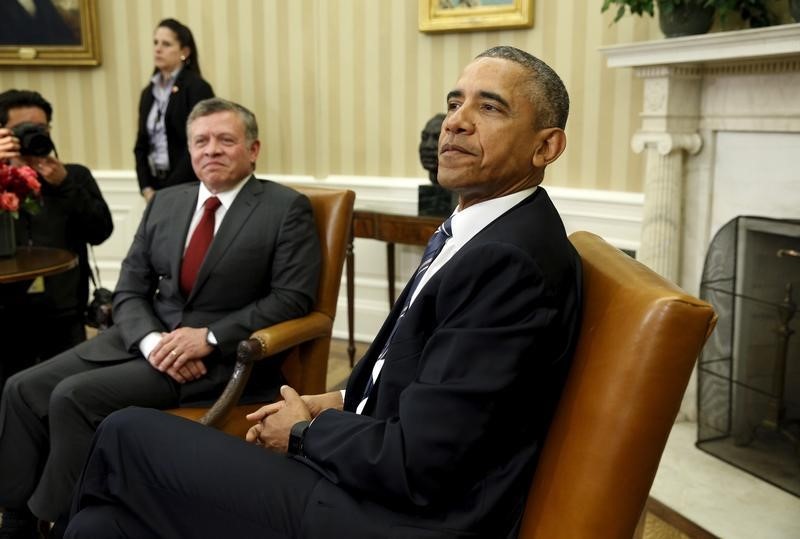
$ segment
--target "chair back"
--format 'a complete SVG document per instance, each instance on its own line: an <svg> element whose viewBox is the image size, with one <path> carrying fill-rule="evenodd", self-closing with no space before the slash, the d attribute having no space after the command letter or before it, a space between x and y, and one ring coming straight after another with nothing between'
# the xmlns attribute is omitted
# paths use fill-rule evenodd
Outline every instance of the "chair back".
<svg viewBox="0 0 800 539"><path fill-rule="evenodd" d="M330 319L330 327L326 337L316 339L303 343L285 359L282 365L282 372L289 383L301 394L312 394L321 393L326 390L327 369L333 323L335 317L342 274L347 248L350 243L350 232L355 195L354 191L292 186L297 190L307 196L310 200L319 236L321 252L321 268L316 303L312 311Z"/></svg>
<svg viewBox="0 0 800 539"><path fill-rule="evenodd" d="M294 186L296 190L306 195L311 203L320 242L321 254L321 266L315 311L320 312L333 319L336 311L343 267L348 243L355 196L354 192L347 190L337 190Z"/></svg>
<svg viewBox="0 0 800 539"><path fill-rule="evenodd" d="M710 305L686 294L676 286L594 235L586 232L576 232L569 237L581 257L584 275L582 324L572 367L543 448L528 498L519 537L523 539L544 538L631 538L643 509L664 448L697 356L715 324L716 316Z"/></svg>

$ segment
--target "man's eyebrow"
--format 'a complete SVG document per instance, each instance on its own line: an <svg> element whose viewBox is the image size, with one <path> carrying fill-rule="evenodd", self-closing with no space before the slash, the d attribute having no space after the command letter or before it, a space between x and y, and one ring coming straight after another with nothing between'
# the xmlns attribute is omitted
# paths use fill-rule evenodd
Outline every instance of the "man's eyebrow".
<svg viewBox="0 0 800 539"><path fill-rule="evenodd" d="M487 91L480 91L479 96L484 99L488 99L494 101L498 103L506 108L510 108L508 101L498 94L493 92ZM460 90L451 90L447 95L447 99L448 101L453 98L464 98L464 92Z"/></svg>
<svg viewBox="0 0 800 539"><path fill-rule="evenodd" d="M491 100L497 102L506 108L510 108L509 103L502 97L500 95L493 92L485 91L480 91L479 94L482 98Z"/></svg>

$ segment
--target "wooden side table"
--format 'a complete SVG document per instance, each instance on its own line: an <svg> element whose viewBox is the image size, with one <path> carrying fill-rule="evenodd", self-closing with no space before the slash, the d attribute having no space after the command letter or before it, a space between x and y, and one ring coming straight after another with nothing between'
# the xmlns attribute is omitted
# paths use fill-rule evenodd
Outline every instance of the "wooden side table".
<svg viewBox="0 0 800 539"><path fill-rule="evenodd" d="M396 300L395 285L395 243L425 246L444 218L440 217L418 216L395 214L363 210L355 210L353 217L351 236L348 246L346 260L348 335L348 354L352 368L355 354L354 335L354 260L353 241L355 237L378 240L386 243L387 261L387 271L389 302L390 308Z"/></svg>
<svg viewBox="0 0 800 539"><path fill-rule="evenodd" d="M31 247L19 247L13 257L0 258L0 284L26 280L32 280L38 277L54 275L72 269L78 265L78 259L76 255L67 249L33 246Z"/></svg>

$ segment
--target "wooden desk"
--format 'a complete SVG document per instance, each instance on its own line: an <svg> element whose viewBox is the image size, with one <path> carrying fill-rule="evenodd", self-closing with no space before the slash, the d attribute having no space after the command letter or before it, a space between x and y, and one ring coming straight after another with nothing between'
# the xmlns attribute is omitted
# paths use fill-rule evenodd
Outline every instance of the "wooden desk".
<svg viewBox="0 0 800 539"><path fill-rule="evenodd" d="M73 252L64 249L32 246L34 247L19 247L13 257L0 258L0 284L26 280L32 280L37 277L57 274L78 266L78 258Z"/></svg>
<svg viewBox="0 0 800 539"><path fill-rule="evenodd" d="M347 290L348 342L348 352L351 368L353 365L355 352L354 337L354 260L353 241L354 237L372 239L386 242L389 304L391 308L396 299L395 288L395 243L425 246L444 218L438 217L404 215L362 210L355 210L353 217L351 236L347 250L346 263Z"/></svg>

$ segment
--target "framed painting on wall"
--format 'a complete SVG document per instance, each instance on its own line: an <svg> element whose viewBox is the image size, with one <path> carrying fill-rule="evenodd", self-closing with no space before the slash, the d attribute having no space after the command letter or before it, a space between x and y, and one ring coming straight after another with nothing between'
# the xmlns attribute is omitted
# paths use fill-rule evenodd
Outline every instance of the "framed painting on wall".
<svg viewBox="0 0 800 539"><path fill-rule="evenodd" d="M533 0L419 0L419 31L431 33L525 28L533 26Z"/></svg>
<svg viewBox="0 0 800 539"><path fill-rule="evenodd" d="M96 8L96 0L1 0L0 5L0 64L7 65L100 65L100 48Z"/></svg>

